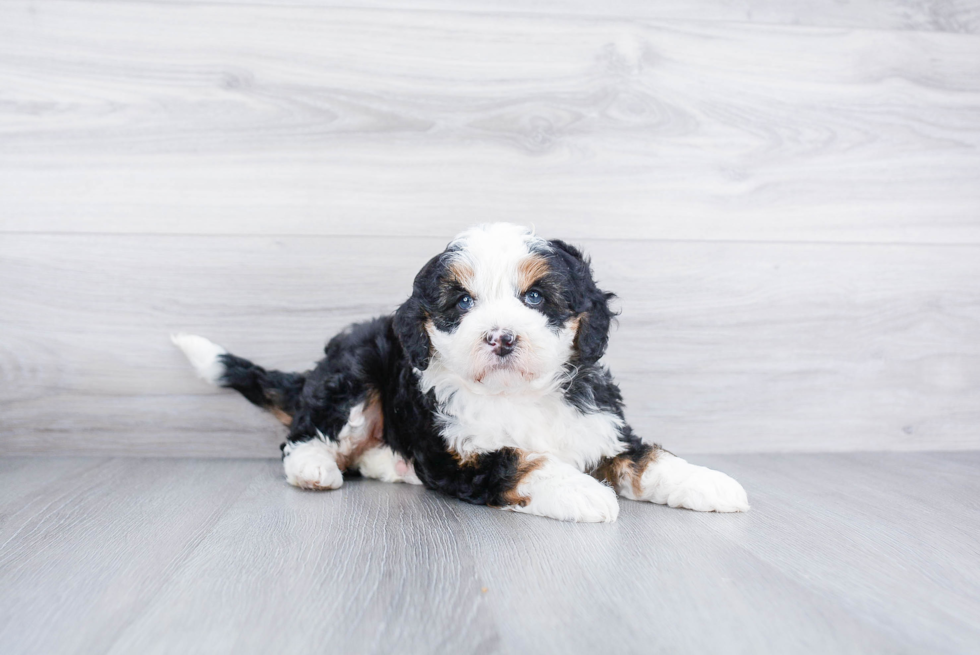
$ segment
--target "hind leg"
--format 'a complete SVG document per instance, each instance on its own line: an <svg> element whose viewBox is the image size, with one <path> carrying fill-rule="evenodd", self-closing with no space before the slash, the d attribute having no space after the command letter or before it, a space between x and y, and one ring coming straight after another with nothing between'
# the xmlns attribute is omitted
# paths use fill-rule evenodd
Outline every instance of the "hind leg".
<svg viewBox="0 0 980 655"><path fill-rule="evenodd" d="M387 446L381 445L367 450L363 453L354 465L364 477L375 479L386 482L402 482L410 484L421 485L422 483L415 473L414 468L411 462L400 456Z"/></svg>
<svg viewBox="0 0 980 655"><path fill-rule="evenodd" d="M380 402L376 393L367 392L362 399L347 410L337 422L337 408L332 406L329 412L311 412L306 408L300 410L292 424L292 433L283 447L283 462L287 481L297 487L320 490L339 488L343 483L343 472L350 467L356 467L366 454L374 450L379 450L383 422Z"/></svg>

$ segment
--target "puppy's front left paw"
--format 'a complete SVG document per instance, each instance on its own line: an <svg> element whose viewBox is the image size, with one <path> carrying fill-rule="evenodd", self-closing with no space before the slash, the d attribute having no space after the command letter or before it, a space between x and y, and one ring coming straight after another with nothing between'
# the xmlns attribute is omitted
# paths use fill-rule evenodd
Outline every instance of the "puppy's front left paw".
<svg viewBox="0 0 980 655"><path fill-rule="evenodd" d="M722 472L691 464L685 460L662 452L655 462L650 465L644 473L642 481L645 499L655 503L707 512L744 512L750 509L745 490L737 481Z"/></svg>

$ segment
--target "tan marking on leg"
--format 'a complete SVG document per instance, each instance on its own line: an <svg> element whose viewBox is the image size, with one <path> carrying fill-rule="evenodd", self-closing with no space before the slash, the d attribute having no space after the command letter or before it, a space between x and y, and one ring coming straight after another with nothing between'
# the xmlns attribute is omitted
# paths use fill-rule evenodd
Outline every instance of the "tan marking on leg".
<svg viewBox="0 0 980 655"><path fill-rule="evenodd" d="M633 462L627 458L618 456L603 459L597 467L592 472L593 477L609 482L614 488L618 488L622 480L630 478L632 474L632 468Z"/></svg>
<svg viewBox="0 0 980 655"><path fill-rule="evenodd" d="M520 494L517 490L520 485L526 477L539 468L545 463L546 457L537 457L533 459L528 458L524 453L519 453L519 459L517 469L517 473L510 489L504 492L502 496L507 506L517 506L524 507L531 501L530 497Z"/></svg>
<svg viewBox="0 0 980 655"><path fill-rule="evenodd" d="M647 467L657 459L660 449L652 446L649 451L636 461L623 456L608 458L602 461L592 474L596 478L607 481L618 491L626 487L631 489L635 497L640 497L643 491L642 486L642 477Z"/></svg>
<svg viewBox="0 0 980 655"><path fill-rule="evenodd" d="M659 451L655 448L651 448L640 460L633 464L631 484L635 496L638 498L642 496L642 477L647 467L656 460Z"/></svg>
<svg viewBox="0 0 980 655"><path fill-rule="evenodd" d="M465 456L454 450L450 449L449 452L456 461L459 466L469 466L474 464L479 456L476 452Z"/></svg>
<svg viewBox="0 0 980 655"><path fill-rule="evenodd" d="M352 425L350 415L347 423L342 429L336 444L337 450L336 458L337 464L341 471L345 470L367 450L381 445L383 430L383 416L380 398L377 392L372 390L368 392L367 396L361 405L360 416L354 419L362 421L357 425ZM357 406L351 410L352 416Z"/></svg>

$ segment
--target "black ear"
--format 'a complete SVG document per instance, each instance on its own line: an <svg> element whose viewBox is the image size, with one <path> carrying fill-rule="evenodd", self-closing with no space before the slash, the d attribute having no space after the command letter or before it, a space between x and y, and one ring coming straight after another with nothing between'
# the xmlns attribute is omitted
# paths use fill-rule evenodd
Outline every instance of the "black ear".
<svg viewBox="0 0 980 655"><path fill-rule="evenodd" d="M610 324L615 315L609 306L610 301L615 298L615 294L602 291L597 286L594 280L589 260L576 248L560 240L551 240L549 243L556 258L561 260L568 275L566 283L570 309L580 317L575 343L577 359L574 363L587 366L595 363L604 355L608 342Z"/></svg>
<svg viewBox="0 0 980 655"><path fill-rule="evenodd" d="M400 342L413 367L424 370L428 367L430 352L430 341L425 328L426 315L419 298L414 295L399 307L394 316L393 325L394 331Z"/></svg>
<svg viewBox="0 0 980 655"><path fill-rule="evenodd" d="M394 316L393 329L410 361L414 367L424 371L428 367L431 349L431 343L425 326L430 317L431 308L438 304L439 280L445 266L446 252L431 258L415 277L412 296L399 307Z"/></svg>

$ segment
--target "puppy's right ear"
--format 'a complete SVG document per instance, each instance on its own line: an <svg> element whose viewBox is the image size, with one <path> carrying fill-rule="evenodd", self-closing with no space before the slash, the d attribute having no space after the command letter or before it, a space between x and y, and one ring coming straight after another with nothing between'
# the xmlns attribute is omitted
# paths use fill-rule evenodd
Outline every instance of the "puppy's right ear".
<svg viewBox="0 0 980 655"><path fill-rule="evenodd" d="M424 371L428 366L431 353L431 343L425 326L430 319L430 307L438 306L439 290L439 282L445 270L447 259L447 251L430 259L414 278L412 296L399 307L394 316L393 329L413 367Z"/></svg>
<svg viewBox="0 0 980 655"><path fill-rule="evenodd" d="M413 367L423 371L427 368L429 361L431 344L425 326L427 316L417 295L413 294L410 298L399 307L394 316L393 329Z"/></svg>

